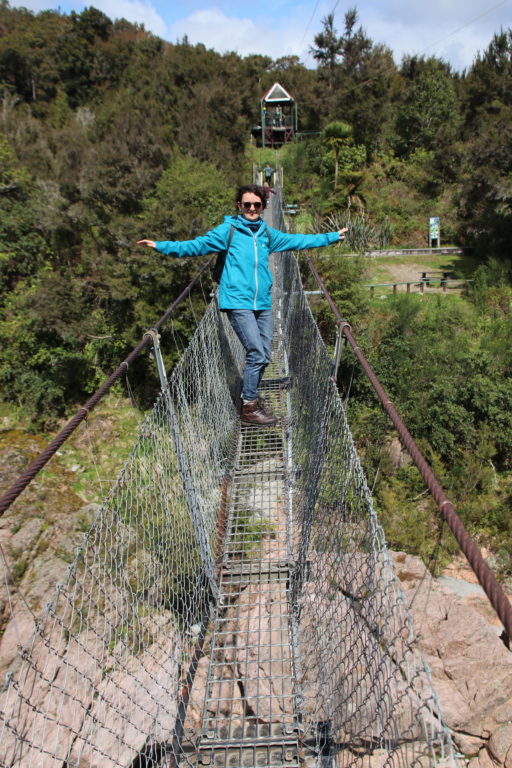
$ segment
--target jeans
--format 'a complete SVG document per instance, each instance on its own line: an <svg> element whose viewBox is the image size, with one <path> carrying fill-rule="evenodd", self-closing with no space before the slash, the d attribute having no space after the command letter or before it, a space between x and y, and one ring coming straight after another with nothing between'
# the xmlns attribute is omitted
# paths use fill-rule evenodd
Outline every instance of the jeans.
<svg viewBox="0 0 512 768"><path fill-rule="evenodd" d="M228 319L246 351L246 361L243 379L242 398L247 401L254 400L258 397L257 391L265 369L271 359L271 350L273 331L273 322L271 310L227 310Z"/></svg>

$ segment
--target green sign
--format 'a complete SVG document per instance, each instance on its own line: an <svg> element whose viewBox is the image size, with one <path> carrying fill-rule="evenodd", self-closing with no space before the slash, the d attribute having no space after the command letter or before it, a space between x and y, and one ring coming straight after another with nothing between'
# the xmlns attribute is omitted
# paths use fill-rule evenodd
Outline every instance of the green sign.
<svg viewBox="0 0 512 768"><path fill-rule="evenodd" d="M429 239L435 239L439 240L440 234L440 221L439 217L429 217Z"/></svg>

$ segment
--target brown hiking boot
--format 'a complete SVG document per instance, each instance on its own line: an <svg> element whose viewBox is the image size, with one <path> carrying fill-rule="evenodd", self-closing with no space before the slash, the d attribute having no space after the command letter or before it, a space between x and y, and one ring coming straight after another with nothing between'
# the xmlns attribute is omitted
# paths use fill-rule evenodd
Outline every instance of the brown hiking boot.
<svg viewBox="0 0 512 768"><path fill-rule="evenodd" d="M242 405L241 418L242 423L258 426L272 426L277 423L277 419L274 415L264 412L261 408L257 398L256 400L250 401Z"/></svg>

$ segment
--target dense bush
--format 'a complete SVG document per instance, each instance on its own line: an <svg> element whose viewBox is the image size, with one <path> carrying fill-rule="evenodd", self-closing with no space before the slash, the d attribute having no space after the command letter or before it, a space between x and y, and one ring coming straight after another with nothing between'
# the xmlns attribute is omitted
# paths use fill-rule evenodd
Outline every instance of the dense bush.
<svg viewBox="0 0 512 768"><path fill-rule="evenodd" d="M512 362L508 342L512 330L511 289L501 289L501 308L496 310L496 289L480 289L472 300L454 297L431 297L423 303L419 295L398 295L368 310L357 331L357 338L377 375L470 531L480 541L501 552L498 567L503 576L512 577L512 558L502 555L509 545L512 526L512 488L509 481L512 459ZM391 546L429 557L442 527L433 502L425 499L419 472L410 466L401 467L390 460L389 448L393 433L390 422L385 419L370 384L347 351L340 372L340 385L349 395L350 423L362 452L368 477L375 480L375 498ZM453 542L444 534L445 553L453 550Z"/></svg>

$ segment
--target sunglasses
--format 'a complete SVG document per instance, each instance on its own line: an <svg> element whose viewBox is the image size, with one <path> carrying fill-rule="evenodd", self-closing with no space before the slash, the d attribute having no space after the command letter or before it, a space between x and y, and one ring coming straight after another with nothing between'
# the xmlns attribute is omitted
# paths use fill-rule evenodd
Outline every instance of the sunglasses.
<svg viewBox="0 0 512 768"><path fill-rule="evenodd" d="M242 207L246 210L250 210L252 206L253 207L257 210L261 209L263 203L259 202L243 202Z"/></svg>

